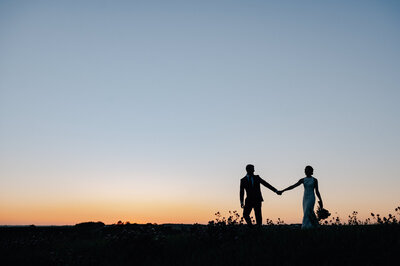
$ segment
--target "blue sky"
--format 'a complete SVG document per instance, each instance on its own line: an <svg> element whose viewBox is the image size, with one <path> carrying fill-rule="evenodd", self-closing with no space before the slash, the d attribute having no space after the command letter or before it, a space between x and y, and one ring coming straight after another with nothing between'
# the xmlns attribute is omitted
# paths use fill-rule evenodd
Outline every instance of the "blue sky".
<svg viewBox="0 0 400 266"><path fill-rule="evenodd" d="M386 212L395 208L398 202L400 143L399 103L400 89L400 5L395 1L271 1L36 1L0 1L0 199L4 211L0 216L0 223L22 223L37 219L20 214L38 208L45 213L49 200L65 207L74 201L101 205L104 201L129 203L129 215L145 220L203 222L215 212L239 208L238 185L247 163L255 164L257 172L274 186L282 188L300 179L307 164L314 166L327 207L346 216L351 210ZM301 220L301 189L279 197L265 192L268 199L263 208L265 216L285 218L294 222ZM199 217L179 209L181 200L198 209ZM172 217L157 217L161 203L171 206ZM106 208L92 215L79 217L115 221L118 217L104 218ZM151 216L136 206L145 205L154 210ZM42 223L59 223L52 216L46 216Z"/></svg>

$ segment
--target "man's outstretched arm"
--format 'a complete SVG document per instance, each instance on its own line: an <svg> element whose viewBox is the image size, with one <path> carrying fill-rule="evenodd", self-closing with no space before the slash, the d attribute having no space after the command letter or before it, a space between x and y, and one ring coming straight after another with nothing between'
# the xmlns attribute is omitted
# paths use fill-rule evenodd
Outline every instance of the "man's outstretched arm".
<svg viewBox="0 0 400 266"><path fill-rule="evenodd" d="M259 176L260 180L260 183L263 184L263 185L271 190L276 193L278 192L278 190L267 182L260 177Z"/></svg>
<svg viewBox="0 0 400 266"><path fill-rule="evenodd" d="M240 201L242 209L244 205L243 201L244 197L244 187L242 183L242 180L240 183Z"/></svg>

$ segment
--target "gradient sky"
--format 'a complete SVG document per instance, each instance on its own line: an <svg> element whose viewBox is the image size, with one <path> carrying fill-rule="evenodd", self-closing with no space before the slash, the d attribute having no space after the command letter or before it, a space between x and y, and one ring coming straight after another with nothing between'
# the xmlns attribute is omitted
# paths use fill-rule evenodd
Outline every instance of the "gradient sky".
<svg viewBox="0 0 400 266"><path fill-rule="evenodd" d="M356 209L363 219L372 211L386 215L400 205L400 4L396 1L15 1L2 0L0 4L0 224L71 224L90 220L114 223L119 221L168 223L207 223L217 211L239 210L239 179L245 175L245 164L254 163L257 174L281 190L304 176L303 169L308 163L314 167L326 208L344 218ZM282 219L289 223L301 222L303 187L278 196L264 188L263 218Z"/></svg>

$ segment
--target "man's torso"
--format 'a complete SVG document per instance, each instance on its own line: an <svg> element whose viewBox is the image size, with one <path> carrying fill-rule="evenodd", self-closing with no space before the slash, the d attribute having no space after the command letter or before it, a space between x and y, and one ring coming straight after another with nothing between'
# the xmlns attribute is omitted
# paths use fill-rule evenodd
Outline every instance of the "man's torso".
<svg viewBox="0 0 400 266"><path fill-rule="evenodd" d="M258 176L252 176L253 180L246 175L246 176L241 179L242 185L244 188L246 192L246 203L255 203L262 202L263 200L260 188L260 177Z"/></svg>

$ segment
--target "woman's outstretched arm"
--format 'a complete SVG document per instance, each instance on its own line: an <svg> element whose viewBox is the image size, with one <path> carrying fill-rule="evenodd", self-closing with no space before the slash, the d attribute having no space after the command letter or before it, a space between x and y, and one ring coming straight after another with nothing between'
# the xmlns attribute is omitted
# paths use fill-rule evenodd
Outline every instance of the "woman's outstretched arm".
<svg viewBox="0 0 400 266"><path fill-rule="evenodd" d="M303 178L301 179L296 183L295 184L290 186L280 192L283 192L294 189L295 188L303 183L304 179Z"/></svg>
<svg viewBox="0 0 400 266"><path fill-rule="evenodd" d="M319 180L315 179L315 191L318 198L319 199L320 207L323 208L323 203L319 190L318 185L318 181Z"/></svg>

